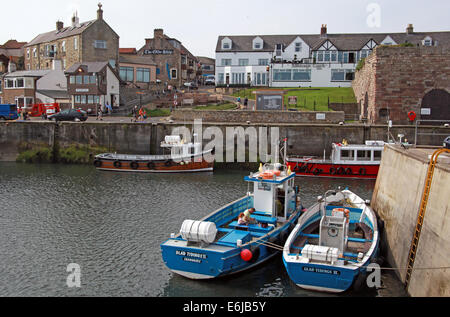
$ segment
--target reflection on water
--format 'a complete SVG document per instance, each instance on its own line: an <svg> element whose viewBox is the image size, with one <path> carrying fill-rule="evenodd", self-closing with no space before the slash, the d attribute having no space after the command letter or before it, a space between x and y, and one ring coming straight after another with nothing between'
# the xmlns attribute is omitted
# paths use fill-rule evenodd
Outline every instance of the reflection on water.
<svg viewBox="0 0 450 317"><path fill-rule="evenodd" d="M156 175L97 172L94 168L82 166L45 165L39 166L0 162L0 242L0 296L186 296L215 296L224 297L247 296L319 296L324 295L300 290L291 283L282 263L281 256L250 272L232 278L206 282L191 281L175 275L168 271L161 258L160 246L171 234L179 231L184 219L199 219L224 205L245 195L248 185L242 180L246 173L235 171L219 171L213 174ZM298 184L302 189L302 197L306 206L315 202L316 198L331 188L348 187L366 199L370 199L375 182L299 179ZM81 266L82 284L81 289L69 289L66 284L68 274L66 270L69 263L76 263Z"/></svg>

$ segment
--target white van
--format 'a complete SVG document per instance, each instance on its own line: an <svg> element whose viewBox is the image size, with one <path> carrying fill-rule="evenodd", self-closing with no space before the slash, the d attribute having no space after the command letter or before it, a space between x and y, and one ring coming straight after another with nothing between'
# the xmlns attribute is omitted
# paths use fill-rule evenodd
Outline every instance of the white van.
<svg viewBox="0 0 450 317"><path fill-rule="evenodd" d="M205 85L215 85L215 76L211 75L212 76L207 76L205 80Z"/></svg>

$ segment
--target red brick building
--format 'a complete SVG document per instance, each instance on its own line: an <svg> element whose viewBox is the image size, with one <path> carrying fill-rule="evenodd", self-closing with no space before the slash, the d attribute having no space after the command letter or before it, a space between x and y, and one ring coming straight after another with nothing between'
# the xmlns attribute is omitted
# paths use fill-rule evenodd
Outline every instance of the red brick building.
<svg viewBox="0 0 450 317"><path fill-rule="evenodd" d="M361 70L357 71L353 86L354 91L361 110L361 117L367 119L369 123L386 123L389 118L395 123L407 123L409 119L408 114L412 111L417 115L417 119L428 120L450 120L450 50L449 46L428 47L424 46L404 47L382 47L377 48L365 61L365 65Z"/></svg>

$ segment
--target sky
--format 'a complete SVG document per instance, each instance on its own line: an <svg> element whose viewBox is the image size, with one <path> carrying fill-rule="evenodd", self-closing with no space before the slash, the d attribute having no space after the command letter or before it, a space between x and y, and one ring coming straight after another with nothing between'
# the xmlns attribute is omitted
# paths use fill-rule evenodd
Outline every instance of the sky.
<svg viewBox="0 0 450 317"><path fill-rule="evenodd" d="M328 33L386 33L405 32L407 24L413 24L415 31L450 31L450 1L446 0L338 0L321 0L317 1L289 0L174 0L167 1L142 0L99 0L103 4L104 20L120 35L120 47L133 47L140 49L145 43L145 38L152 38L154 28L162 28L167 35L177 39L196 56L205 56L214 58L218 35L263 35L286 34L318 34L322 24L328 24ZM81 22L88 21L96 18L98 0L42 0L38 1L14 0L1 5L4 10L0 19L0 45L10 39L28 42L38 35L55 29L57 20L63 21L65 26L70 24L73 13L77 11Z"/></svg>

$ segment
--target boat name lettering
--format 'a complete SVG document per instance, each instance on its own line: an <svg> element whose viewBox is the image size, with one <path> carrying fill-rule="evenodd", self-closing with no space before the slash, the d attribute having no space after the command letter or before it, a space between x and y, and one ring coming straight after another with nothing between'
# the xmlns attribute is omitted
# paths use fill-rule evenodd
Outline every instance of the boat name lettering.
<svg viewBox="0 0 450 317"><path fill-rule="evenodd" d="M190 252L182 251L176 251L176 255L178 256L182 256L184 257L198 259L205 260L207 259L207 255L205 254L194 253ZM186 258L185 259L186 261Z"/></svg>
<svg viewBox="0 0 450 317"><path fill-rule="evenodd" d="M318 268L310 267L305 267L304 266L303 271L308 272L323 274L336 275L338 276L341 275L340 271L327 269Z"/></svg>

